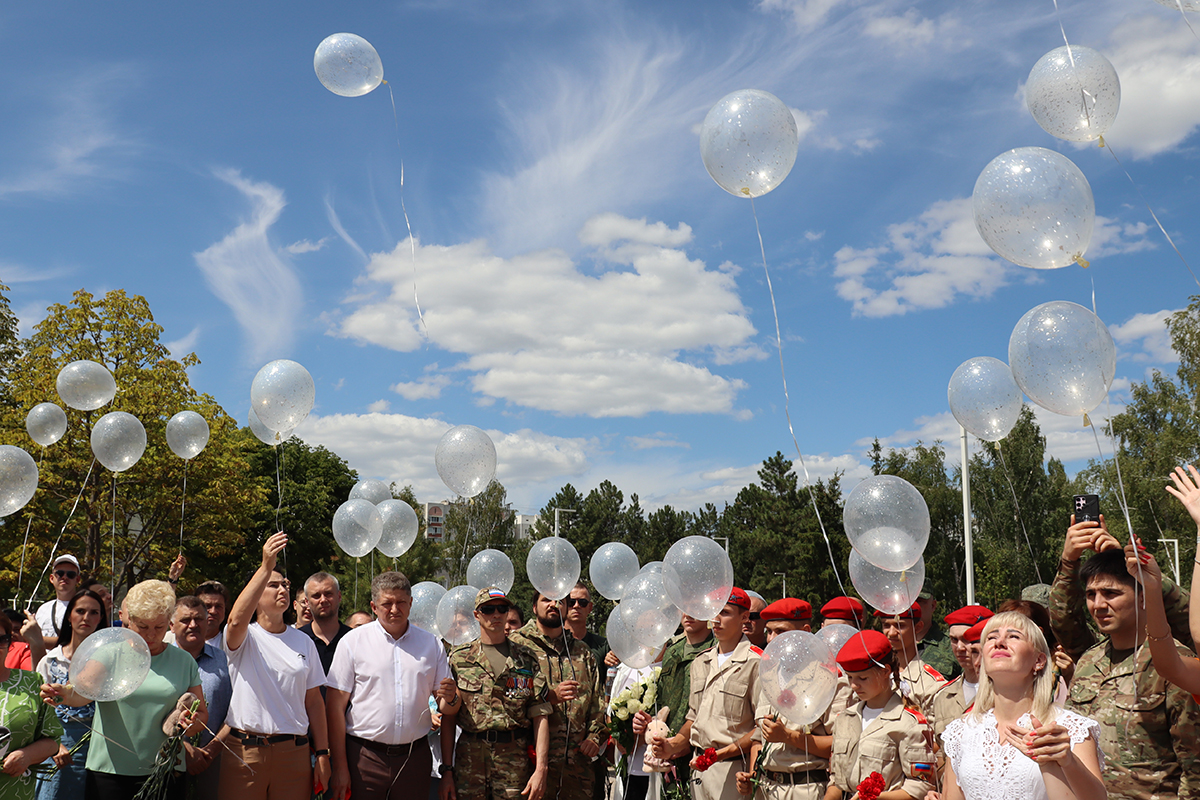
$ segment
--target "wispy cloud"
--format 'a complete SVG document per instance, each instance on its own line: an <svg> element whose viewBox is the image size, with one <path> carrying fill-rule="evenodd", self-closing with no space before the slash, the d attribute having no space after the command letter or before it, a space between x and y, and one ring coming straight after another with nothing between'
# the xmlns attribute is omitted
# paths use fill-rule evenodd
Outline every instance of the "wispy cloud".
<svg viewBox="0 0 1200 800"><path fill-rule="evenodd" d="M172 358L179 359L193 352L200 337L201 326L197 325L185 336L175 340L169 341L164 343L167 349L171 354Z"/></svg>
<svg viewBox="0 0 1200 800"><path fill-rule="evenodd" d="M415 382L400 382L393 385L389 388L407 400L434 399L440 397L442 390L451 383L451 379L445 375L432 375Z"/></svg>
<svg viewBox="0 0 1200 800"><path fill-rule="evenodd" d="M627 436L626 441L631 449L638 450L643 450L655 448L677 448L690 449L691 445L687 442L675 439L672 434L659 432L651 436Z"/></svg>
<svg viewBox="0 0 1200 800"><path fill-rule="evenodd" d="M1158 365L1176 364L1179 359L1178 352L1174 351L1165 321L1178 310L1165 309L1157 312L1136 314L1125 322L1108 326L1109 331L1121 349L1121 356L1136 362L1147 362Z"/></svg>
<svg viewBox="0 0 1200 800"><path fill-rule="evenodd" d="M48 268L33 268L7 261L0 261L0 282L10 286L22 283L29 283L53 280L69 274L74 270L60 267Z"/></svg>
<svg viewBox="0 0 1200 800"><path fill-rule="evenodd" d="M351 236L343 225L333 205L331 197L326 196L324 202L327 218L339 237L357 253L365 261L370 259L362 247Z"/></svg>
<svg viewBox="0 0 1200 800"><path fill-rule="evenodd" d="M294 243L289 245L284 248L285 252L292 254L301 254L323 250L330 237L323 237L316 242L312 242L306 239Z"/></svg>
<svg viewBox="0 0 1200 800"><path fill-rule="evenodd" d="M269 230L279 218L286 203L283 190L264 182L255 182L245 178L236 169L221 169L214 172L216 177L238 190L251 204L250 218L238 225L222 240L193 256L213 293L229 307L244 333L249 361L257 361L266 356L285 352L292 339L295 317L301 309L303 298L299 280L291 266L269 240Z"/></svg>

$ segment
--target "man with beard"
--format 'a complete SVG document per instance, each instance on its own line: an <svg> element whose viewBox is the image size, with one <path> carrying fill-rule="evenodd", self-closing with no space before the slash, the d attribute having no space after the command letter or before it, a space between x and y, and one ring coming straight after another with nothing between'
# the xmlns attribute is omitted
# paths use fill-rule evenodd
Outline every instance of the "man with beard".
<svg viewBox="0 0 1200 800"><path fill-rule="evenodd" d="M600 703L604 684L591 649L564 627L560 603L534 590L533 619L511 634L512 639L534 651L549 689L548 700L554 707L549 719L550 747L545 797L551 800L592 800L595 775L593 761L608 736Z"/></svg>

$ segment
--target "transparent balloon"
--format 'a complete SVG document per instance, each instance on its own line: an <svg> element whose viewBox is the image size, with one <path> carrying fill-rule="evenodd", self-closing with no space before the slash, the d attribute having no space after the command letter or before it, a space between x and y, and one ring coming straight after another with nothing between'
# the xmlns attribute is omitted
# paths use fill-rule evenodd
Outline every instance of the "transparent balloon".
<svg viewBox="0 0 1200 800"><path fill-rule="evenodd" d="M1006 437L1018 419L1023 404L1021 392L1008 365L998 359L990 357L976 357L963 362L953 373L948 386L948 402L954 417L966 430L982 440L994 442Z"/></svg>
<svg viewBox="0 0 1200 800"><path fill-rule="evenodd" d="M789 174L797 157L799 138L798 130L793 113L780 99L764 91L747 89L734 92L722 98L708 112L701 127L700 146L702 160L707 171L720 187L735 196L753 198L766 194L778 186Z"/></svg>
<svg viewBox="0 0 1200 800"><path fill-rule="evenodd" d="M640 569L637 555L628 545L618 542L610 542L603 545L594 552L589 562L589 578L599 594L607 599L617 601L621 600L627 582L639 573Z"/></svg>
<svg viewBox="0 0 1200 800"><path fill-rule="evenodd" d="M621 612L621 618L636 644L649 648L657 652L676 631L680 622L679 612L671 605L669 612L652 601L640 598L625 598L617 605Z"/></svg>
<svg viewBox="0 0 1200 800"><path fill-rule="evenodd" d="M166 428L166 439L169 447L175 455L185 460L190 460L202 452L209 440L210 433L208 422L196 411L185 410L174 415L168 422Z"/></svg>
<svg viewBox="0 0 1200 800"><path fill-rule="evenodd" d="M433 582L426 581L419 583L412 587L412 605L409 616L409 622L440 637L439 630L437 626L437 613L439 601L448 592L443 586Z"/></svg>
<svg viewBox="0 0 1200 800"><path fill-rule="evenodd" d="M248 424L253 435L264 443L272 446L276 446L287 440L292 435L292 430L278 432L270 429L260 421L252 406L248 414Z"/></svg>
<svg viewBox="0 0 1200 800"><path fill-rule="evenodd" d="M377 504L376 508L381 517L382 527L381 534L376 547L383 555L394 558L402 555L412 547L416 540L419 530L419 521L415 511L406 501L395 499L388 499Z"/></svg>
<svg viewBox="0 0 1200 800"><path fill-rule="evenodd" d="M88 411L98 409L112 401L116 392L115 380L109 370L101 364L87 360L78 360L68 364L59 371L56 382L57 393L66 405L74 409Z"/></svg>
<svg viewBox="0 0 1200 800"><path fill-rule="evenodd" d="M296 361L281 359L268 363L258 371L251 384L251 405L260 420L267 428L278 432L291 431L307 418L313 407L315 399L315 384L309 372Z"/></svg>
<svg viewBox="0 0 1200 800"><path fill-rule="evenodd" d="M332 525L333 536L340 548L349 556L360 557L367 555L376 545L382 536L383 522L377 507L372 503L363 499L353 499L341 504L335 513Z"/></svg>
<svg viewBox="0 0 1200 800"><path fill-rule="evenodd" d="M1060 139L1076 142L1095 141L1105 134L1115 120L1120 104L1120 81L1114 68L1107 58L1096 50L1081 45L1069 45L1051 50L1037 61L1030 73L1025 88L1027 105L1036 122L1047 132Z"/></svg>
<svg viewBox="0 0 1200 800"><path fill-rule="evenodd" d="M11 445L0 445L0 517L6 517L20 510L31 500L37 488L39 480L39 471L36 462L24 449Z"/></svg>
<svg viewBox="0 0 1200 800"><path fill-rule="evenodd" d="M679 610L674 604L667 590L661 570L637 574L626 584L623 599L638 599L652 602L656 608L674 613L678 620Z"/></svg>
<svg viewBox="0 0 1200 800"><path fill-rule="evenodd" d="M619 603L609 614L606 625L605 634L610 648L625 665L635 669L640 669L653 663L661 647L657 648L640 643L636 640L633 630L624 619L621 604Z"/></svg>
<svg viewBox="0 0 1200 800"><path fill-rule="evenodd" d="M573 545L564 538L550 536L537 541L529 551L526 562L527 576L531 584L544 596L557 600L567 597L578 581L581 571L581 562L578 553Z"/></svg>
<svg viewBox="0 0 1200 800"><path fill-rule="evenodd" d="M474 615L475 607L475 600L480 588L489 588L464 585L455 587L442 596L438 603L436 617L438 631L441 637L452 646L457 646L471 642L480 636L480 626Z"/></svg>
<svg viewBox="0 0 1200 800"><path fill-rule="evenodd" d="M106 468L114 472L123 472L136 465L144 453L147 443L146 432L141 422L134 416L125 412L117 411L104 415L93 427L91 435L91 448L97 460Z"/></svg>
<svg viewBox="0 0 1200 800"><path fill-rule="evenodd" d="M28 413L26 419L26 430L33 441L44 447L54 444L62 438L66 431L68 423L65 413L60 407L53 403L43 402L33 407Z"/></svg>
<svg viewBox="0 0 1200 800"><path fill-rule="evenodd" d="M651 561L641 567L638 574L653 572L662 573L663 563L662 561Z"/></svg>
<svg viewBox="0 0 1200 800"><path fill-rule="evenodd" d="M461 425L450 429L440 439L435 452L435 466L440 477L448 487L462 497L473 497L486 489L496 472L496 452L493 442L483 430L471 425Z"/></svg>
<svg viewBox="0 0 1200 800"><path fill-rule="evenodd" d="M1050 411L1067 416L1079 416L1088 413L1103 401L1114 379L1116 358L1115 344L1106 326L1092 311L1080 305L1066 301L1052 301L1038 306L1026 313L1015 326L1009 342L1009 360L1016 383L1034 402Z"/></svg>
<svg viewBox="0 0 1200 800"><path fill-rule="evenodd" d="M700 620L713 620L728 601L733 585L733 568L728 554L715 540L702 536L688 536L674 543L664 557L662 573L666 591L670 599L683 613Z"/></svg>
<svg viewBox="0 0 1200 800"><path fill-rule="evenodd" d="M319 81L330 91L341 96L354 97L365 95L379 86L383 79L383 68L379 55L373 46L360 36L348 33L337 33L325 38L317 47L314 57L314 68Z"/></svg>
<svg viewBox="0 0 1200 800"><path fill-rule="evenodd" d="M1156 2L1173 10L1180 10L1186 12L1200 12L1200 0L1156 0Z"/></svg>
<svg viewBox="0 0 1200 800"><path fill-rule="evenodd" d="M506 593L512 588L515 576L514 567L511 560L506 554L494 549L484 549L474 555L468 565L466 576L467 584L478 587L495 587Z"/></svg>
<svg viewBox="0 0 1200 800"><path fill-rule="evenodd" d="M76 650L71 660L69 672L70 683L77 693L91 700L106 702L120 700L130 695L140 687L149 673L151 657L147 644L141 637L127 627L111 627L99 630L89 636Z"/></svg>
<svg viewBox="0 0 1200 800"><path fill-rule="evenodd" d="M1018 265L1038 269L1061 268L1081 261L1092 236L1095 219L1095 206L1091 188L1083 174L1070 159L1054 151L1038 147L1025 147L1008 151L997 157L983 169L974 187L973 204L976 227L984 240L998 255Z"/></svg>
<svg viewBox="0 0 1200 800"><path fill-rule="evenodd" d="M824 626L816 634L829 648L836 661L836 655L850 638L856 634L859 630L850 625L838 623Z"/></svg>
<svg viewBox="0 0 1200 800"><path fill-rule="evenodd" d="M925 565L922 557L910 567L901 571L883 570L867 561L856 551L852 551L849 558L849 572L853 586L868 605L887 614L897 614L911 608L922 588L925 576Z"/></svg>
<svg viewBox="0 0 1200 800"><path fill-rule="evenodd" d="M904 479L891 475L879 475L867 478L852 491L846 501L843 512L843 526L852 546L864 558L881 569L897 571L909 568L921 557L929 538L930 516L926 502L917 489Z"/></svg>
<svg viewBox="0 0 1200 800"><path fill-rule="evenodd" d="M778 635L764 648L759 667L759 680L763 695L783 718L795 726L811 725L825 713L833 699L837 689L838 669L834 654L823 639L809 632L792 630Z"/></svg>
<svg viewBox="0 0 1200 800"><path fill-rule="evenodd" d="M348 499L364 499L377 505L387 500L393 499L389 485L382 481L375 479L365 479L357 482L351 490Z"/></svg>

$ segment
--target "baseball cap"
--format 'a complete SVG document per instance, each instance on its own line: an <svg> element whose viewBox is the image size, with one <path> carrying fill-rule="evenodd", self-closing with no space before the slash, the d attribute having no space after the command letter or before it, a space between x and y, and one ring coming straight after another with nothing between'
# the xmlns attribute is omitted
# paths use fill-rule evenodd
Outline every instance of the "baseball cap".
<svg viewBox="0 0 1200 800"><path fill-rule="evenodd" d="M81 568L78 561L72 554L62 554L57 556L52 566L57 566L59 563L68 562L75 566L77 570Z"/></svg>
<svg viewBox="0 0 1200 800"><path fill-rule="evenodd" d="M511 606L512 604L503 591L495 587L490 587L479 591L476 596L475 607L477 609L481 606L491 602L501 602Z"/></svg>

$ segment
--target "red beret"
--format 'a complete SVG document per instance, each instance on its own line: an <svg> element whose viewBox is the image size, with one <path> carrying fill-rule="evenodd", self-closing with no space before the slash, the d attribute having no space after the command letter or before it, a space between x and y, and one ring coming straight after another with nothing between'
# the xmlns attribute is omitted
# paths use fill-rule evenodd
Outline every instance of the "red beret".
<svg viewBox="0 0 1200 800"><path fill-rule="evenodd" d="M741 588L733 587L729 597L727 603L749 610L751 606L751 602L749 596Z"/></svg>
<svg viewBox="0 0 1200 800"><path fill-rule="evenodd" d="M846 596L833 598L820 609L821 616L826 619L840 619L861 622L864 614L864 608L861 602L854 598Z"/></svg>
<svg viewBox="0 0 1200 800"><path fill-rule="evenodd" d="M967 605L945 616L944 620L947 626L963 625L972 626L981 621L985 621L993 616L993 612L985 607L978 605Z"/></svg>
<svg viewBox="0 0 1200 800"><path fill-rule="evenodd" d="M875 617L894 618L908 618L914 620L920 620L922 616L921 608L918 603L914 603L911 608L905 610L895 614L887 613L877 610L873 613Z"/></svg>
<svg viewBox="0 0 1200 800"><path fill-rule="evenodd" d="M987 623L987 618L978 622L964 632L961 638L965 641L972 644L979 643L982 633Z"/></svg>
<svg viewBox="0 0 1200 800"><path fill-rule="evenodd" d="M784 598L765 607L760 613L760 620L812 620L812 606L804 600L793 598Z"/></svg>
<svg viewBox="0 0 1200 800"><path fill-rule="evenodd" d="M892 651L892 645L883 633L873 630L865 630L850 637L837 654L836 661L843 670L849 672L857 672L864 671L872 667L881 665Z"/></svg>

